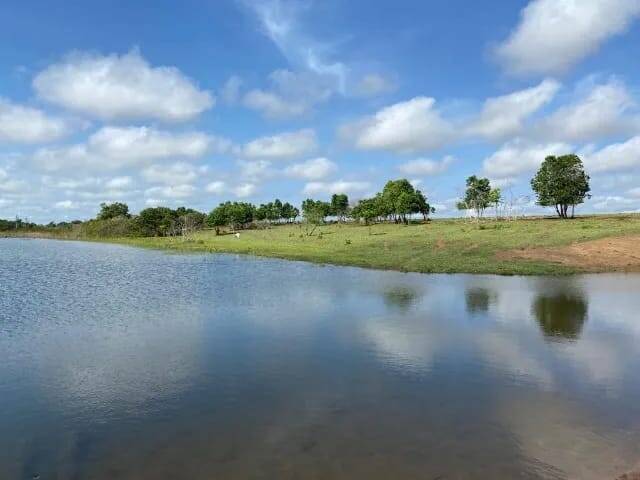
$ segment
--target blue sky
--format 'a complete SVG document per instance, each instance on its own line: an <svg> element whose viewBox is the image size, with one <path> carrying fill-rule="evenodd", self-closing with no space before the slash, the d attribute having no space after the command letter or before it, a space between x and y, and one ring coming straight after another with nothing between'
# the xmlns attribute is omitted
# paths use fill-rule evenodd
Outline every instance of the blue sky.
<svg viewBox="0 0 640 480"><path fill-rule="evenodd" d="M479 7L460 0L444 2L219 0L112 2L72 1L61 3L4 0L0 12L0 218L19 216L42 221L92 217L101 202L126 201L134 211L153 205L188 205L207 211L227 198L263 203L276 197L297 203L306 197L327 198L334 192L346 192L353 200L376 193L389 178L407 177L424 191L441 216L458 215L453 206L463 190L466 175L487 175L518 212L538 213L528 182L546 154L579 153L592 177L592 197L582 212L640 211L640 0L568 0L486 1Z"/></svg>

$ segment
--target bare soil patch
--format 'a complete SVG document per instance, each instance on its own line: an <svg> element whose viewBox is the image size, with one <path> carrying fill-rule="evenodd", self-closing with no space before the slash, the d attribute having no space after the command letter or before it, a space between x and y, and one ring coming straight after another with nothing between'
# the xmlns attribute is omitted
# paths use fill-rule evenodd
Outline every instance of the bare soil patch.
<svg viewBox="0 0 640 480"><path fill-rule="evenodd" d="M510 260L519 259L545 261L578 268L587 271L640 271L640 236L626 236L622 237L608 238L572 244L567 246L557 247L539 247L505 251L497 253L497 258L501 260Z"/></svg>

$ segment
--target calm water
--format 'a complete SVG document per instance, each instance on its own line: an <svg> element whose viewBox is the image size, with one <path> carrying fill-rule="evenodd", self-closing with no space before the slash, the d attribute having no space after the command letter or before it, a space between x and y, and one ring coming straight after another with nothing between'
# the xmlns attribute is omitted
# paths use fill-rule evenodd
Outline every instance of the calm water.
<svg viewBox="0 0 640 480"><path fill-rule="evenodd" d="M389 479L556 478L609 479L640 465L640 276L632 274L552 278L401 274L233 256L183 256L100 244L0 239L0 479Z"/></svg>

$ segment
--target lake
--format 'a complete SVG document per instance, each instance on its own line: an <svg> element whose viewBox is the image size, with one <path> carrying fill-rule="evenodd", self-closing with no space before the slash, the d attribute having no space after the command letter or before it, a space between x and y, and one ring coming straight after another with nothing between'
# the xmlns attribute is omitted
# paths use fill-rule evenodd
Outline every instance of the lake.
<svg viewBox="0 0 640 480"><path fill-rule="evenodd" d="M640 465L640 275L608 274L556 278L405 274L228 255L179 255L106 244L36 240L0 239L0 479L427 479L550 478L611 479Z"/></svg>

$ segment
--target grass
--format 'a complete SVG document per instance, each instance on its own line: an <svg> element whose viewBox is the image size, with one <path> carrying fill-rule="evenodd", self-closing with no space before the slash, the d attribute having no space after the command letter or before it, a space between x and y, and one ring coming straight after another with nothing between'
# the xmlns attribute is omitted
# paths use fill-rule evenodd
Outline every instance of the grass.
<svg viewBox="0 0 640 480"><path fill-rule="evenodd" d="M405 271L439 273L529 274L565 274L581 272L579 268L538 261L514 260L496 260L496 252L533 247L551 247L608 237L640 234L640 215L613 215L609 216L587 216L569 220L533 218L510 221L485 221L479 224L459 219L435 220L425 224L408 225L381 224L370 227L357 225L335 224L319 227L312 236L307 236L304 227L297 225L286 225L263 229L242 231L239 239L232 235L216 235L211 231L198 232L189 238L126 238L104 240L135 246L189 252L227 252L323 263Z"/></svg>

